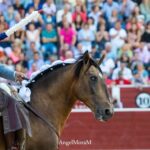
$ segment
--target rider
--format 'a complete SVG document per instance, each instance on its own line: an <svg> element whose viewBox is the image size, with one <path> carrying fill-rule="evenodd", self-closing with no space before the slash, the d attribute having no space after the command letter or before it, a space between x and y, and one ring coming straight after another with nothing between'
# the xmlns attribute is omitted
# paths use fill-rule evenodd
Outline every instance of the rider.
<svg viewBox="0 0 150 150"><path fill-rule="evenodd" d="M5 114L10 113L13 118L13 119L10 117L4 119L4 116L3 119L3 123L5 138L6 143L7 147L7 150L22 150L21 145L19 146L16 146L16 133L19 134L20 134L20 137L24 134L25 131L24 130L19 117L21 117L16 112L17 108L17 103L14 99L13 97L12 97L6 92L2 89L0 87L0 114L1 112L3 117L3 114L4 110L8 109ZM0 64L0 77L2 77L6 79L14 81L18 81L20 82L24 79L25 75L23 73L15 71L10 70L6 65L4 65ZM10 124L12 125L13 124L13 127L9 127ZM10 123L8 123L12 121L13 122L12 124ZM5 126L6 124L7 126L7 127ZM19 136L19 135L18 135L17 139ZM20 140L22 138L18 139ZM21 143L17 144L19 145ZM16 132L19 131L18 133Z"/></svg>

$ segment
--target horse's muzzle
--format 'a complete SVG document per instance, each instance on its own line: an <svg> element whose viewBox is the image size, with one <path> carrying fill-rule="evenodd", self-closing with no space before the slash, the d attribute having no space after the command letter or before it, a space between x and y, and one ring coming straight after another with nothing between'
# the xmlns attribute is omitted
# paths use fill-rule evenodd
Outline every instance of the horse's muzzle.
<svg viewBox="0 0 150 150"><path fill-rule="evenodd" d="M103 108L98 109L97 107L95 115L96 119L102 121L106 121L112 117L114 113L114 112L113 108L107 108L101 109Z"/></svg>

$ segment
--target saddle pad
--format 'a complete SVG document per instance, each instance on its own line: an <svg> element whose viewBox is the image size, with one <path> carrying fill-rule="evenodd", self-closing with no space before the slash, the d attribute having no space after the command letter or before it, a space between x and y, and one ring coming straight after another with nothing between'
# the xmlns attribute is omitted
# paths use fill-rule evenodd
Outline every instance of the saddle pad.
<svg viewBox="0 0 150 150"><path fill-rule="evenodd" d="M7 83L0 83L0 88L4 90L4 91L10 95L11 95L11 91Z"/></svg>

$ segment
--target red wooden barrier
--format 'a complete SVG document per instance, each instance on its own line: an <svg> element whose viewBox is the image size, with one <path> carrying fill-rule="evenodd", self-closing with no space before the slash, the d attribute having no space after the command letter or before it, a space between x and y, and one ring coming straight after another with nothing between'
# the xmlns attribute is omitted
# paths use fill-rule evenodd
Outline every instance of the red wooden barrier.
<svg viewBox="0 0 150 150"><path fill-rule="evenodd" d="M81 112L77 113L73 112L70 116L65 126L60 142L60 150L94 150L115 149L150 149L150 112L115 112L115 114L113 118L107 122L103 123L96 121L92 113L88 112Z"/></svg>
<svg viewBox="0 0 150 150"><path fill-rule="evenodd" d="M123 107L128 108L135 108L137 107L136 102L136 97L138 94L146 92L146 93L150 93L150 87L139 88L131 87L126 88L128 87L125 88L121 87L120 90L121 100L123 104Z"/></svg>

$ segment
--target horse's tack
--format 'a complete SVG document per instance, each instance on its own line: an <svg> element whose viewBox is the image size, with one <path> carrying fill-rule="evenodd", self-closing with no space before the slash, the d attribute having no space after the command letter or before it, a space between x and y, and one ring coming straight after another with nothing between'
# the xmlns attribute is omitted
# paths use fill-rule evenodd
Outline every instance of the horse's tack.
<svg viewBox="0 0 150 150"><path fill-rule="evenodd" d="M25 107L37 117L43 121L49 128L51 131L51 129L55 132L59 139L59 134L56 129L51 122L50 122L44 118L45 117L41 115L43 114L41 114L34 108L30 105L23 101L22 101Z"/></svg>

